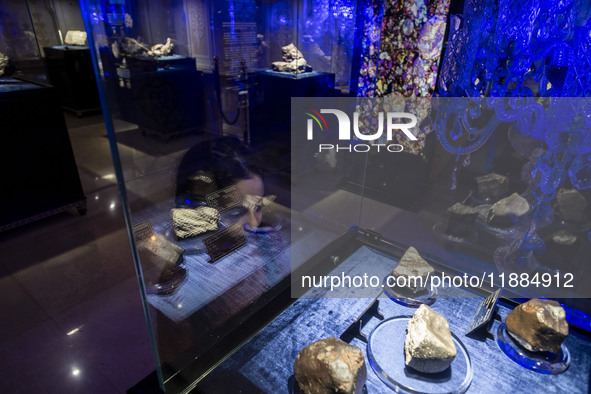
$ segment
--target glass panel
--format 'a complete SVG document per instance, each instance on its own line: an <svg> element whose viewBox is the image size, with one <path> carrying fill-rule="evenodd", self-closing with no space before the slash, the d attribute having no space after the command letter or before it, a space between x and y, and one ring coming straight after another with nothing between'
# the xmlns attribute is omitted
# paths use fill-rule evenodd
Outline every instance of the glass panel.
<svg viewBox="0 0 591 394"><path fill-rule="evenodd" d="M220 370L241 378L227 384L240 386L248 372L256 371L248 384L267 388L270 381L287 383L298 350L318 333L347 335L347 329L382 289L382 278L392 270L409 246L414 246L440 271L473 275L480 280L473 288L491 284L488 274L501 274L507 262L530 268L532 261L573 251L575 261L588 252L589 227L584 219L573 231L568 222L586 217L588 180L587 102L547 99L588 94L587 62L569 63L573 58L588 58L588 7L576 2L559 5L568 9L564 19L550 2L536 11L531 2L466 1L466 12L450 1L196 0L84 0L82 4L116 169L108 178L117 177L131 237L131 245L161 380L166 391L184 391L255 334L245 349L264 348L268 351L250 355L230 359L230 365L243 365L246 372L223 364ZM327 299L342 296L326 285L293 286L305 274L362 275L366 268L380 273L377 281L344 287L348 301ZM457 306L453 299L483 295L465 287L441 303L448 314ZM509 207L525 218L515 223L506 206L492 210L492 205L516 192ZM254 383L271 356L282 362L270 373ZM468 324L468 312L451 324L456 331ZM274 321L275 316L293 302L291 296L320 297L298 301ZM385 309L400 315L404 307L390 302ZM509 289L506 296L529 296L533 293ZM563 128L549 131L543 120ZM563 275L560 267L552 267L553 274ZM213 386L221 384L214 371ZM512 100L490 100L511 95ZM475 299L462 304L476 307Z"/></svg>
<svg viewBox="0 0 591 394"><path fill-rule="evenodd" d="M397 20L403 21L382 37L376 95L402 99L406 112L416 115L419 123L413 132L419 141L405 141L402 154L375 154L368 157L361 227L374 230L404 249L411 246L440 262L441 268L472 275L476 282L505 287L506 297L553 297L590 313L589 301L572 299L588 297L587 287L576 280L589 276L585 258L588 247L589 184L586 163L589 146L585 122L588 100L571 96L588 96L587 47L589 28L589 3L572 3L559 10L551 3L538 7L534 4L505 1L498 10L492 3L469 1L461 10L455 3L446 47L440 44L444 27L440 22L447 11L445 1L428 9L422 25L410 17L392 17L405 12L403 7L389 9L384 15L384 27ZM397 52L389 36L400 40L397 27L407 33L404 39L414 37L418 51L412 59L382 68ZM453 96L490 97L521 97L510 100L459 98ZM431 93L439 90L433 99L414 99ZM589 327L588 317L575 324ZM426 47L424 36L436 37ZM572 322L580 312L574 311L569 317ZM565 277L573 287L563 287ZM422 2L415 2L420 11ZM419 30L407 30L412 25Z"/></svg>
<svg viewBox="0 0 591 394"><path fill-rule="evenodd" d="M362 185L362 170L326 167L326 158L299 164L319 176L303 179L311 194L298 195L297 202L290 192L291 178L290 110L292 96L332 97L348 94L352 71L355 2L241 1L156 1L94 0L81 3L95 63L116 171L103 177L118 177L130 229L133 253L161 376L165 389L175 391L188 387L278 312L268 304L289 301L292 239L304 262L359 220L360 195L350 194L355 201L348 217L334 211L329 225L308 220L316 205L331 205L325 198L338 190L341 174L348 172ZM326 34L310 25L310 20L321 20ZM330 234L329 238L316 237L314 230ZM303 229L292 235L293 226ZM301 33L307 20L306 34ZM291 214L292 204L298 212Z"/></svg>

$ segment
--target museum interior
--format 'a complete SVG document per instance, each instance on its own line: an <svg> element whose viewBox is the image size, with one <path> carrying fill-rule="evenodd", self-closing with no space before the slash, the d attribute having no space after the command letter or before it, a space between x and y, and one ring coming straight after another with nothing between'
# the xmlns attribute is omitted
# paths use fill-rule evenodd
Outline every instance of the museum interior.
<svg viewBox="0 0 591 394"><path fill-rule="evenodd" d="M0 5L0 101L3 192L0 229L0 393L484 393L591 392L591 40L591 0L1 0Z"/></svg>

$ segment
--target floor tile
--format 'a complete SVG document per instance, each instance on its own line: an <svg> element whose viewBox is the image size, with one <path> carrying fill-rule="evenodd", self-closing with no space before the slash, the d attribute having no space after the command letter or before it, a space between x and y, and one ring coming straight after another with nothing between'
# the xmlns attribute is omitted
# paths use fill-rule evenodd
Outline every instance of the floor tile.
<svg viewBox="0 0 591 394"><path fill-rule="evenodd" d="M60 313L77 304L85 301L129 278L135 276L126 229L121 229L66 252L39 263L34 266L16 272L14 276L48 314L53 315Z"/></svg>
<svg viewBox="0 0 591 394"><path fill-rule="evenodd" d="M115 387L98 371L97 366L93 363L79 350L72 343L68 337L59 330L53 321L49 320L25 332L8 342L0 343L0 393L46 393L50 394L77 393L123 393L124 391Z"/></svg>
<svg viewBox="0 0 591 394"><path fill-rule="evenodd" d="M0 314L3 318L0 327L0 342L4 342L33 327L50 318L42 308L25 290L18 282L8 275L0 277Z"/></svg>
<svg viewBox="0 0 591 394"><path fill-rule="evenodd" d="M77 330L70 335L71 340L84 354L96 364L98 368L116 387L129 388L142 379L155 369L156 364L152 355L147 326L143 312L138 284L135 277L121 283L89 300L81 303L56 316L56 321L65 333Z"/></svg>

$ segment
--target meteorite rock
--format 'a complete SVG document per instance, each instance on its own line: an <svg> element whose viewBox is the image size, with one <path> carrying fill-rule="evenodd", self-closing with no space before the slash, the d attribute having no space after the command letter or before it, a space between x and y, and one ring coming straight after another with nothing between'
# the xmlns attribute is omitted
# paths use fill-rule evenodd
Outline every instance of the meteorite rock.
<svg viewBox="0 0 591 394"><path fill-rule="evenodd" d="M71 31L67 31L64 41L65 44L70 45L76 45L83 46L87 45L87 34L85 31L73 30L69 30Z"/></svg>
<svg viewBox="0 0 591 394"><path fill-rule="evenodd" d="M163 235L159 234L138 243L138 249L143 266L155 266L160 275L154 282L164 283L170 280L174 275L177 264L180 262L184 249L165 238Z"/></svg>
<svg viewBox="0 0 591 394"><path fill-rule="evenodd" d="M564 309L555 301L551 300L532 299L518 306L508 315L505 321L508 331L513 338L522 346L530 351L545 351L555 353L560 351L561 344L568 335L568 326Z"/></svg>
<svg viewBox="0 0 591 394"><path fill-rule="evenodd" d="M483 176L476 177L478 196L483 199L490 200L491 202L496 201L500 199L508 193L508 178L504 176L495 173L491 173Z"/></svg>
<svg viewBox="0 0 591 394"><path fill-rule="evenodd" d="M295 73L300 73L312 71L312 67L308 65L302 54L292 42L289 45L282 47L282 61L274 62L272 64L272 70L277 71Z"/></svg>
<svg viewBox="0 0 591 394"><path fill-rule="evenodd" d="M449 218L448 225L446 231L446 233L453 236L464 237L469 235L473 230L474 224L479 214L477 210L472 207L459 203L455 203L454 205L448 208Z"/></svg>
<svg viewBox="0 0 591 394"><path fill-rule="evenodd" d="M167 38L167 39L165 44L157 44L151 47L149 51L146 53L150 56L165 56L169 55L172 51L174 47L174 45L171 38Z"/></svg>
<svg viewBox="0 0 591 394"><path fill-rule="evenodd" d="M415 293L425 290L427 286L427 276L434 272L434 268L425 261L414 247L409 247L400 260L392 272L392 276L396 277L405 277L407 286L403 289L397 288L397 290L408 291ZM418 277L422 277L422 280L418 280ZM401 283L403 280L397 281L397 283Z"/></svg>
<svg viewBox="0 0 591 394"><path fill-rule="evenodd" d="M4 73L4 69L8 66L9 61L9 57L4 54L0 52L0 75L1 77Z"/></svg>
<svg viewBox="0 0 591 394"><path fill-rule="evenodd" d="M586 199L577 189L568 189L560 188L557 194L555 205L555 211L558 218L568 222L577 223L585 222L589 219L586 212L588 205Z"/></svg>
<svg viewBox="0 0 591 394"><path fill-rule="evenodd" d="M580 245L580 242L576 234L565 230L558 230L545 239L546 247L546 256L553 260L565 263L570 262L577 253Z"/></svg>
<svg viewBox="0 0 591 394"><path fill-rule="evenodd" d="M488 221L490 225L502 228L511 226L513 223L512 219L516 219L526 214L530 208L529 204L526 199L514 192L512 195L497 202L492 206L488 214Z"/></svg>
<svg viewBox="0 0 591 394"><path fill-rule="evenodd" d="M301 389L307 394L332 394L336 393L357 394L361 393L365 382L367 373L363 355L360 349L339 340L334 337L330 337L313 343L305 347L299 354L294 363L294 375Z"/></svg>
<svg viewBox="0 0 591 394"><path fill-rule="evenodd" d="M418 371L425 373L434 373L441 372L448 368L457 355L457 351L453 341L447 320L427 306L423 304L417 310L407 325L407 330L405 342L405 364L410 367Z"/></svg>
<svg viewBox="0 0 591 394"><path fill-rule="evenodd" d="M217 223L220 216L218 210L208 207L199 207L195 209L187 209L179 208L171 210L175 234L180 238L186 238L193 237L206 232L209 231L217 230L218 226Z"/></svg>

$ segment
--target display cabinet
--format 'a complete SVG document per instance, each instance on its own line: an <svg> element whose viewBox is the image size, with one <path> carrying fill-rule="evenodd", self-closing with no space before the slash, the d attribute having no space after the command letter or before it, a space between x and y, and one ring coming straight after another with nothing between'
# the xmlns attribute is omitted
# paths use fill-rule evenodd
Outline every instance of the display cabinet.
<svg viewBox="0 0 591 394"><path fill-rule="evenodd" d="M4 209L0 218L0 232L52 215L76 208L80 214L86 213L86 198L83 191L64 118L60 108L58 95L55 88L14 78L0 78L0 113L3 119L4 142L2 146L1 161L6 190L11 192L4 195L2 200L9 209ZM31 116L31 108L36 108L36 116Z"/></svg>
<svg viewBox="0 0 591 394"><path fill-rule="evenodd" d="M560 6L527 4L527 11L512 2L452 1L192 1L141 2L117 0L81 1L115 165L160 386L165 392L313 392L311 385L323 386L326 392L464 392L589 391L591 372L589 268L585 258L590 251L589 190L591 186L588 83L575 54L586 53L589 26L583 2ZM511 16L521 21L528 35L509 29ZM479 35L485 21L492 36ZM550 22L539 18L557 14Z"/></svg>
<svg viewBox="0 0 591 394"><path fill-rule="evenodd" d="M79 117L89 113L100 111L100 106L86 34L79 5L75 2L70 2L55 0L44 10L40 10L37 4L33 4L33 13L37 28L43 28L43 40L39 41L44 57L48 81L58 89L63 108L74 113ZM55 35L60 39L56 42Z"/></svg>
<svg viewBox="0 0 591 394"><path fill-rule="evenodd" d="M41 54L34 25L27 2L13 1L4 1L0 6L0 75L23 77L32 80L43 81L45 78Z"/></svg>

